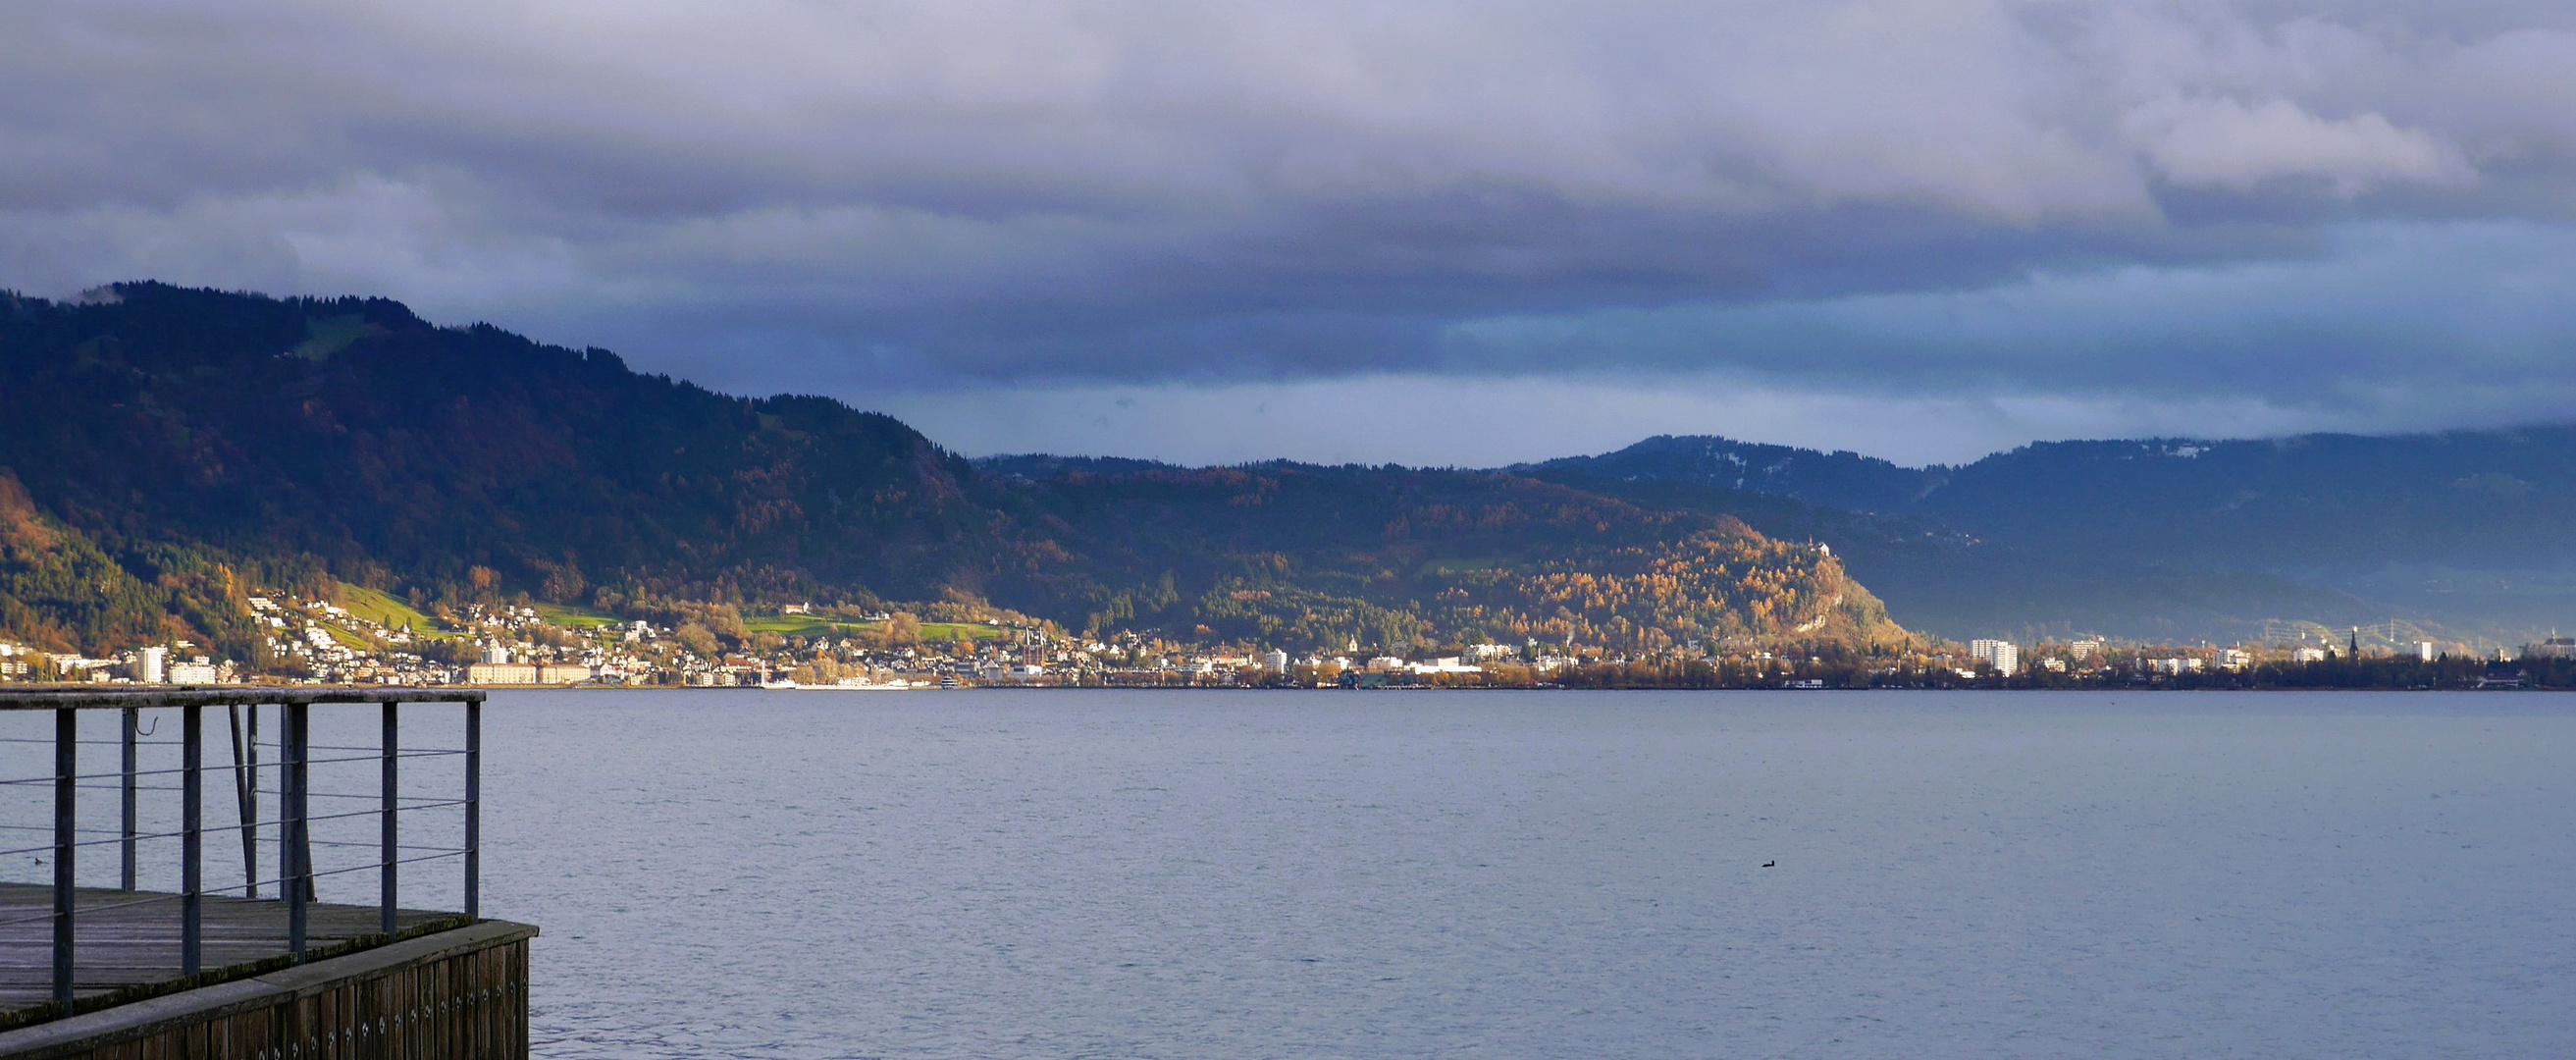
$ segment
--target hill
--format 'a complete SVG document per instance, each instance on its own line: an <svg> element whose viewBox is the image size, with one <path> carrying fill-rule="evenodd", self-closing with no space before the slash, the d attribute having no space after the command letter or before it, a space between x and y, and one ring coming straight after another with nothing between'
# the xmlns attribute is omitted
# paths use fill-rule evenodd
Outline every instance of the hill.
<svg viewBox="0 0 2576 1060"><path fill-rule="evenodd" d="M1031 460L981 471L896 420L817 397L739 398L631 370L612 353L542 345L488 326L436 327L386 299L283 299L135 283L69 304L0 294L0 477L0 635L59 649L105 650L186 635L250 659L259 637L241 600L259 587L355 585L422 613L468 601L517 597L620 614L661 615L682 603L928 601L1012 609L1081 628L1155 627L1182 637L1256 637L1291 647L1539 636L1638 646L1709 637L1899 638L1872 597L1817 548L1780 543L1717 513L1659 510L1515 475L1296 467L1190 471L1137 462Z"/></svg>
<svg viewBox="0 0 2576 1060"><path fill-rule="evenodd" d="M1056 614L1082 613L1084 626L1192 624L1183 634L1322 645L1524 640L1655 648L1739 638L1808 637L1880 644L1901 637L1874 596L1848 578L1828 550L1770 539L1724 514L1656 509L1506 474L1278 464L1216 469L1140 468L1103 475L1081 470L1030 481L1000 496L1025 523L1044 526L1080 563L1073 593L1028 584L1009 594ZM1179 586L1198 586L1196 600L1182 598Z"/></svg>
<svg viewBox="0 0 2576 1060"><path fill-rule="evenodd" d="M1519 471L1600 492L1743 509L1745 491L1854 515L1806 515L1904 620L1949 635L2091 630L2146 637L2251 635L2270 621L2384 626L2391 640L2424 632L2517 643L2576 622L2576 428L2553 427L2384 437L2317 435L2254 441L2159 440L2038 443L1958 467L1905 468L1871 458L1749 445L1718 438L1657 438L1615 453L1529 465Z"/></svg>

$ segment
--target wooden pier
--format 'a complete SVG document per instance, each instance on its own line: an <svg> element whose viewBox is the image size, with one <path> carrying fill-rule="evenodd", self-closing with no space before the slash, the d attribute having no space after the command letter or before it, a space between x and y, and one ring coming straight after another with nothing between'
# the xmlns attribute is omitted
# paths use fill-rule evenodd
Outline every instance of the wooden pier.
<svg viewBox="0 0 2576 1060"><path fill-rule="evenodd" d="M180 895L83 888L76 890L75 997L81 1010L182 989L179 925ZM0 883L0 1027L15 1026L50 1012L53 1005L51 887ZM288 909L281 901L202 896L203 966L197 985L243 977L295 963L286 943ZM308 956L327 956L390 940L378 933L380 918L375 906L308 905ZM457 914L402 910L396 913L399 936L408 937L469 923Z"/></svg>
<svg viewBox="0 0 2576 1060"><path fill-rule="evenodd" d="M52 791L52 842L5 852L51 866L52 885L0 882L0 1060L149 1060L204 1057L222 1060L424 1059L521 1060L527 1056L528 944L537 929L479 917L481 692L426 689L201 689L138 691L0 688L0 710L48 712L53 721L51 773L0 779L9 793ZM373 817L381 835L372 861L322 871L314 865L309 767L320 749L330 762L376 764L381 773L368 792L326 795L374 800L372 808L331 815ZM461 860L463 910L445 913L398 906L402 865ZM238 885L258 898L238 897L204 879L206 837L228 832L254 867L253 846L267 842L277 874ZM401 705L446 702L462 708L462 747L406 747L397 743ZM315 708L369 710L379 716L382 739L375 746L316 748L307 715ZM204 794L224 772L205 763L207 714L226 709L236 820L215 820ZM397 778L404 760L462 759L461 797L403 797ZM137 891L138 841L178 839L180 893ZM181 733L157 743L180 751L177 767L140 765L139 711L170 709L180 713ZM317 874L374 872L380 897L375 905L324 904L312 899ZM424 812L462 814L463 847L406 845L400 818ZM85 782L121 791L121 823L107 830L78 821L76 793ZM159 835L138 832L138 798L147 792L179 792L181 827ZM77 887L76 860L114 850L121 888ZM80 744L120 745L122 766L114 772L80 772ZM273 705L279 725L270 762L259 762L259 708ZM122 723L111 741L82 740L83 712ZM276 798L274 814L257 814L263 795Z"/></svg>
<svg viewBox="0 0 2576 1060"><path fill-rule="evenodd" d="M79 1014L0 1031L0 1058L11 1060L312 1060L422 1058L521 1060L528 1056L528 944L536 928L503 922L470 923L453 914L402 910L395 941L374 933L380 912L374 907L310 904L309 951L300 963L281 943L286 911L279 902L207 897L204 906L206 970L193 978L180 977L171 902L103 908L147 896L132 892L84 889L78 904L102 909L81 915ZM41 921L0 929L0 1016L22 1018L52 1013L51 930ZM0 917L51 910L50 887L0 886Z"/></svg>

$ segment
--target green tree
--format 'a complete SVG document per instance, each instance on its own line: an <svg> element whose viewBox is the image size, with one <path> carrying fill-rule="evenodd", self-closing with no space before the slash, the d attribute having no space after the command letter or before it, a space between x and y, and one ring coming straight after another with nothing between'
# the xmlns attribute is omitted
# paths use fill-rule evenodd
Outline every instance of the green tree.
<svg viewBox="0 0 2576 1060"><path fill-rule="evenodd" d="M704 625L694 620L681 625L674 633L675 638L689 651L703 658L715 658L719 653L719 644L714 634Z"/></svg>

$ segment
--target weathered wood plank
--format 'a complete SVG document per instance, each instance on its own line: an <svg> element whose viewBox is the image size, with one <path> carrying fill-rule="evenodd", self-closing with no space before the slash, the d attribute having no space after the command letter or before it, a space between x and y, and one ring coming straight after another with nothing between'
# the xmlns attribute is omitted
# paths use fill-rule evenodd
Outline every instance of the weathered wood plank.
<svg viewBox="0 0 2576 1060"><path fill-rule="evenodd" d="M0 1055L38 1060L105 1060L112 1057L266 1058L270 1060L319 1060L331 1057L386 1060L403 1057L521 1060L528 1055L526 1012L529 926L485 921L243 979L86 1013L77 1017L0 1032Z"/></svg>
<svg viewBox="0 0 2576 1060"><path fill-rule="evenodd" d="M177 896L84 887L75 891L75 997L92 998L124 988L178 981L182 954ZM11 1014L48 1005L52 998L52 889L41 885L0 884L0 1023L11 1022ZM208 894L201 898L202 966L211 973L286 957L288 911L282 902ZM308 906L308 947L324 951L376 936L380 913L375 907L316 903ZM411 929L453 919L454 914L417 910L397 910L397 929ZM167 899L144 904L130 904L146 898Z"/></svg>

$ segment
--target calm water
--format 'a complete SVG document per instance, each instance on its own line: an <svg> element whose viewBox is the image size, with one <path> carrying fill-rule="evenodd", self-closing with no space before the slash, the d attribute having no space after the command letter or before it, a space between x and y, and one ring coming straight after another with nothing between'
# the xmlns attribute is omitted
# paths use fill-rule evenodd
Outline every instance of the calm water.
<svg viewBox="0 0 2576 1060"><path fill-rule="evenodd" d="M491 709L486 914L538 922L534 1023L539 1055L557 1057L2561 1057L2576 1055L2576 698L2529 695L1427 694L807 693L503 693Z"/></svg>
<svg viewBox="0 0 2576 1060"><path fill-rule="evenodd" d="M535 1020L541 1054L563 1057L2575 1056L2576 699L2539 697L1524 694L677 694L510 695L493 712L491 911L541 923Z"/></svg>

